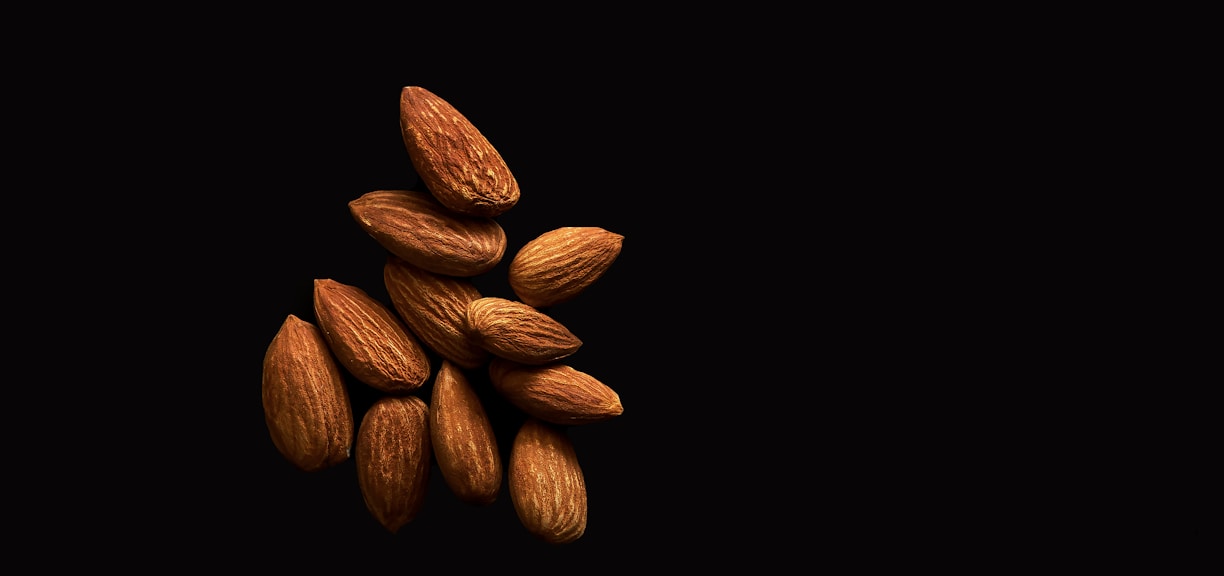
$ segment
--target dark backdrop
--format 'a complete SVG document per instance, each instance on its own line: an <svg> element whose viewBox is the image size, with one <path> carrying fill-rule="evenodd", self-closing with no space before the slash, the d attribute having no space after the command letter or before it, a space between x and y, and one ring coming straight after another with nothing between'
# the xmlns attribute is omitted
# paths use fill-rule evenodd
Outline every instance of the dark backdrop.
<svg viewBox="0 0 1224 576"><path fill-rule="evenodd" d="M59 504L100 532L150 544L177 565L254 558L260 568L338 560L341 568L376 564L413 570L419 560L495 568L552 567L560 571L700 566L745 559L764 569L791 556L856 556L898 530L893 504L913 505L900 443L880 425L915 393L891 376L904 363L881 346L909 338L892 327L896 288L908 282L884 260L858 256L885 243L875 219L895 217L895 188L877 184L902 168L882 161L875 144L887 147L888 94L862 83L873 74L800 34L778 35L751 46L734 30L712 27L691 41L679 41L668 26L613 27L600 34L568 28L531 43L516 35L482 39L472 53L460 50L462 34L415 42L412 26L389 20L370 32L244 23L187 31L149 32L77 53L13 90L38 105L20 109L42 123L26 145L56 151L39 189L74 194L14 195L38 200L44 243L67 214L86 232L51 250L57 310L66 318L39 330L85 323L97 346L71 348L85 384L67 388L90 448L66 460L62 451L30 451L72 471L55 477ZM549 310L585 342L570 362L618 391L625 413L612 421L570 428L589 492L589 525L581 540L558 548L538 542L520 526L506 490L486 508L462 504L448 490L434 465L422 512L394 536L365 511L352 460L316 474L297 471L277 452L268 435L260 399L261 365L266 348L288 313L312 319L312 281L324 277L361 287L386 304L382 250L352 219L346 203L374 189L420 187L398 131L398 96L404 85L420 85L450 101L497 147L521 186L521 201L498 219L509 237L504 262L475 281L484 294L510 297L505 269L518 248L541 233L560 226L597 226L625 235L622 252L607 274L577 299ZM477 378L505 460L522 417ZM349 377L349 387L357 420L378 394ZM106 549L116 562L156 562L129 547ZM51 330L37 341L58 344L65 336ZM62 373L62 357L40 364Z"/></svg>
<svg viewBox="0 0 1224 576"><path fill-rule="evenodd" d="M275 560L333 555L413 569L412 556L449 557L458 565L638 568L649 558L680 566L711 554L760 555L808 529L772 524L809 505L815 477L810 449L778 457L775 447L792 439L793 420L760 416L790 407L812 380L799 369L810 360L790 353L812 335L801 322L780 333L764 327L790 323L808 312L787 303L811 287L800 282L810 262L790 254L810 232L787 229L780 220L804 189L775 189L763 175L776 169L807 171L803 165L761 165L762 148L793 146L754 135L756 125L789 121L773 93L787 83L751 69L719 68L720 55L642 55L590 52L571 62L552 50L436 62L426 49L405 42L392 57L379 46L284 45L233 57L191 53L160 80L154 67L129 97L111 98L140 121L139 187L145 191L123 245L139 256L133 263L131 303L152 318L140 354L161 369L137 397L148 406L131 425L159 442L139 455L141 513L167 547L194 559L245 551ZM365 510L352 460L315 474L297 471L275 450L264 422L260 396L261 363L267 346L288 313L311 319L312 280L326 277L357 286L389 305L381 274L385 253L352 219L346 203L373 189L421 187L400 137L398 95L404 85L421 85L453 103L500 151L522 188L519 204L498 218L509 240L502 264L475 280L484 295L512 297L505 275L511 256L528 240L560 226L598 226L625 236L621 255L603 278L577 299L549 310L585 343L569 362L618 391L626 411L613 421L569 428L589 490L589 525L581 540L559 548L536 541L519 523L506 489L486 508L463 504L448 491L434 463L425 504L416 519L392 536ZM522 414L491 392L483 374L473 376L493 421L504 463ZM378 394L350 377L348 381L356 422Z"/></svg>

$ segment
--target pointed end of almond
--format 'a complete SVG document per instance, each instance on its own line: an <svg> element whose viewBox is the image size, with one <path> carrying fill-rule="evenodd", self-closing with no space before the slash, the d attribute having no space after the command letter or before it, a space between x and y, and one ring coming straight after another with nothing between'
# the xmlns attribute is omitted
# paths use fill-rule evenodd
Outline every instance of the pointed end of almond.
<svg viewBox="0 0 1224 576"><path fill-rule="evenodd" d="M618 395L614 395L612 401L609 403L607 413L610 416L614 417L623 414L623 406Z"/></svg>

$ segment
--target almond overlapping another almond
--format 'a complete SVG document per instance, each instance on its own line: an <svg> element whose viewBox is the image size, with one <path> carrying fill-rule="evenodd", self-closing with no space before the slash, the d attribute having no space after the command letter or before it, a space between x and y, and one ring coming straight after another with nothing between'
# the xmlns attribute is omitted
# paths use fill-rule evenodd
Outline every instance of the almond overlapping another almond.
<svg viewBox="0 0 1224 576"><path fill-rule="evenodd" d="M588 518L586 484L567 427L604 422L623 414L620 396L612 386L576 367L583 341L547 310L575 299L607 273L620 254L624 237L618 233L590 225L561 226L525 241L508 264L509 295L482 294L472 279L492 271L505 258L510 239L497 218L517 205L521 194L517 180L494 145L449 102L419 85L401 89L399 123L409 160L424 188L367 190L349 201L347 208L354 221L386 254L382 278L389 302L382 302L361 287L333 278L313 278L314 323L289 314L264 354L263 401L268 429L275 448L295 467L311 472L339 464L356 452L357 484L373 519L394 534L422 512L431 462L436 462L444 483L458 499L477 506L489 505L507 488L522 526L541 541L559 545L583 536ZM486 386L522 416L515 438L497 438L477 386ZM349 394L349 385L367 386L382 396L355 420ZM499 443L510 448L511 462L502 463Z"/></svg>

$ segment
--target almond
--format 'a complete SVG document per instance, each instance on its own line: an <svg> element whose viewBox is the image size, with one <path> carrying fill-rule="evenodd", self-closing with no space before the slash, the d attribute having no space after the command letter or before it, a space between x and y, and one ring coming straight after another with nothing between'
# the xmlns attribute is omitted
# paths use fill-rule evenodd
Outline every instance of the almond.
<svg viewBox="0 0 1224 576"><path fill-rule="evenodd" d="M524 303L503 298L486 296L469 302L465 319L465 330L481 346L496 356L525 364L539 365L551 362L573 355L583 343L561 323L544 313Z"/></svg>
<svg viewBox="0 0 1224 576"><path fill-rule="evenodd" d="M618 394L608 386L590 375L565 364L556 363L542 366L525 365L495 357L489 364L489 374L493 387L499 394L528 415L556 424L575 425L606 421L623 413L623 408Z"/></svg>
<svg viewBox="0 0 1224 576"><path fill-rule="evenodd" d="M364 415L357 435L356 468L359 487L368 510L383 527L394 533L415 518L423 506L428 483L431 460L431 443L428 418L429 407L422 399L414 395L401 396L385 396L375 400Z"/></svg>
<svg viewBox="0 0 1224 576"><path fill-rule="evenodd" d="M481 401L462 370L445 359L440 367L433 386L429 413L433 452L444 480L453 493L462 501L478 505L491 504L496 498L501 487L502 463L492 426Z"/></svg>
<svg viewBox="0 0 1224 576"><path fill-rule="evenodd" d="M544 233L526 243L516 254L509 265L509 285L521 301L536 308L544 308L571 300L604 275L621 252L624 236L598 227L562 227Z"/></svg>
<svg viewBox="0 0 1224 576"><path fill-rule="evenodd" d="M414 391L426 382L431 372L430 362L423 346L390 309L360 288L329 279L315 279L314 284L314 306L317 322L330 348L341 365L360 381L380 391L392 394L402 394Z"/></svg>
<svg viewBox="0 0 1224 576"><path fill-rule="evenodd" d="M466 330L464 323L469 303L483 296L470 279L435 274L390 254L384 265L384 282L393 307L402 319L423 344L437 354L464 369L481 368L492 355L471 337Z"/></svg>
<svg viewBox="0 0 1224 576"><path fill-rule="evenodd" d="M492 218L460 215L445 208L430 193L416 190L374 190L349 202L350 212L361 228L390 253L431 272L450 276L469 277L487 272L500 262L506 250L507 238L500 224Z"/></svg>
<svg viewBox="0 0 1224 576"><path fill-rule="evenodd" d="M353 443L354 423L350 399L340 370L321 332L314 324L289 314L266 350L262 373L262 399L266 423L274 445L284 457L296 467L308 471L320 470L347 460Z"/></svg>
<svg viewBox="0 0 1224 576"><path fill-rule="evenodd" d="M588 516L588 501L585 481L573 444L563 428L529 417L519 428L512 445L509 465L508 486L513 506L523 526L532 534L549 543L562 544L575 541L585 533Z"/></svg>
<svg viewBox="0 0 1224 576"><path fill-rule="evenodd" d="M516 205L520 195L518 183L500 154L471 122L448 102L426 89L416 86L402 87L400 102L400 123L403 139L411 162L424 184L442 204L453 211L474 216L494 217Z"/></svg>

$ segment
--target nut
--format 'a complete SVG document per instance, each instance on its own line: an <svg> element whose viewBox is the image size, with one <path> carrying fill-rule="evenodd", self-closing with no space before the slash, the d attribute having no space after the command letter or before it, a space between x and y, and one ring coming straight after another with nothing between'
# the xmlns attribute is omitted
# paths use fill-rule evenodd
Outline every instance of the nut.
<svg viewBox="0 0 1224 576"><path fill-rule="evenodd" d="M281 454L296 467L308 471L320 470L344 461L349 457L353 442L354 422L350 400L340 369L318 327L290 313L286 318L266 350L262 372L262 400L266 422L272 441Z"/></svg>
<svg viewBox="0 0 1224 576"><path fill-rule="evenodd" d="M570 356L581 347L582 342L561 323L544 313L526 304L498 297L483 297L469 302L465 319L465 329L473 340L496 356L525 364L537 365L552 362Z"/></svg>
<svg viewBox="0 0 1224 576"><path fill-rule="evenodd" d="M431 443L428 418L429 407L422 399L414 395L400 396L384 396L374 401L364 415L358 433L355 460L359 487L368 510L383 527L393 534L415 518L423 506L428 483L431 460Z"/></svg>
<svg viewBox="0 0 1224 576"><path fill-rule="evenodd" d="M314 284L314 307L318 325L337 360L357 379L378 390L392 394L402 394L414 391L426 382L431 372L430 362L423 346L391 310L359 288L330 279L315 279Z"/></svg>
<svg viewBox="0 0 1224 576"><path fill-rule="evenodd" d="M507 243L506 235L499 223L491 218L460 215L445 208L428 192L412 190L374 190L349 202L350 212L361 228L389 252L415 265L438 274L463 277L475 276L488 271L498 264L504 255Z"/></svg>
<svg viewBox="0 0 1224 576"><path fill-rule="evenodd" d="M463 115L448 102L426 89L416 86L402 87L400 101L400 123L403 139L411 162L425 185L441 204L456 212L473 216L494 217L516 205L520 195L518 184L502 157L481 132Z"/></svg>
<svg viewBox="0 0 1224 576"><path fill-rule="evenodd" d="M529 417L519 428L512 445L509 464L508 485L513 506L522 524L529 532L547 542L557 545L572 542L583 536L587 525L588 509L587 491L583 474L572 442L563 428Z"/></svg>
<svg viewBox="0 0 1224 576"><path fill-rule="evenodd" d="M585 290L605 273L620 254L624 236L598 227L562 227L544 233L525 244L516 254L509 265L509 285L521 301L536 308L543 308L569 301Z"/></svg>
<svg viewBox="0 0 1224 576"><path fill-rule="evenodd" d="M491 504L496 498L501 487L502 463L491 422L478 396L465 375L455 364L444 360L435 379L430 404L430 430L435 458L444 480L454 494L462 501L478 505Z"/></svg>
<svg viewBox="0 0 1224 576"><path fill-rule="evenodd" d="M448 490L463 502L479 506L493 505L507 483L515 512L529 533L550 544L564 544L582 538L587 526L587 486L567 429L573 426L610 420L624 413L619 394L599 380L562 362L584 345L548 308L575 299L603 277L621 253L624 236L595 226L567 226L548 231L527 242L506 266L509 298L483 296L477 277L500 266L507 248L507 236L497 218L519 203L520 187L503 158L482 133L450 103L420 86L401 86L399 118L403 143L422 186L417 189L374 189L347 202L350 216L384 251L383 283L390 303L385 304L361 288L328 278L314 279L314 324L289 314L264 354L262 396L267 427L276 449L295 467L308 471L324 469L354 457L357 486L368 512L378 524L394 535L420 515L435 461ZM506 458L483 402L497 399L497 408L517 407L519 425ZM350 402L349 392L368 392L381 392L365 402ZM438 369L429 395L420 394L435 364ZM357 427L354 420L357 405L367 407ZM359 381L371 388L348 389L349 381Z"/></svg>
<svg viewBox="0 0 1224 576"><path fill-rule="evenodd" d="M423 344L437 354L464 369L480 368L490 359L491 353L469 336L464 325L468 304L483 296L470 279L432 273L393 255L389 255L384 265L384 283L394 309Z"/></svg>
<svg viewBox="0 0 1224 576"><path fill-rule="evenodd" d="M495 357L489 364L490 380L495 390L508 401L529 415L555 424L574 425L606 421L623 414L623 407L618 394L608 386L590 375L565 364L556 363L539 366L525 365Z"/></svg>

